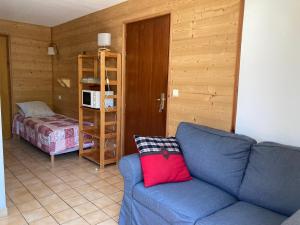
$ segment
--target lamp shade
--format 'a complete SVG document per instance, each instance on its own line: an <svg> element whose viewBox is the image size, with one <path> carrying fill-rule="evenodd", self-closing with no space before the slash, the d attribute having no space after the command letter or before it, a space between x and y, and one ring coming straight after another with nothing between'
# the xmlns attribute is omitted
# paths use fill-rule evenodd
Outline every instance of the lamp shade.
<svg viewBox="0 0 300 225"><path fill-rule="evenodd" d="M111 34L109 33L98 33L98 46L104 47L112 45L111 44Z"/></svg>
<svg viewBox="0 0 300 225"><path fill-rule="evenodd" d="M55 47L50 46L49 48L48 46L48 55L53 56L51 55L56 55Z"/></svg>

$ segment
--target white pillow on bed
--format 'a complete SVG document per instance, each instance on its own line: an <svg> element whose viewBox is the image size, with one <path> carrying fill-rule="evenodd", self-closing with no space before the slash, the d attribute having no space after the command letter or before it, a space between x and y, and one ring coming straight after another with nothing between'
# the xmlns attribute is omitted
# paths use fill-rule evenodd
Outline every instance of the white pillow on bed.
<svg viewBox="0 0 300 225"><path fill-rule="evenodd" d="M31 101L33 102L29 102L17 103L18 107L21 109L25 116L26 117L43 117L54 116L55 114L44 102L38 101Z"/></svg>
<svg viewBox="0 0 300 225"><path fill-rule="evenodd" d="M18 112L21 116L25 117L25 113L19 108Z"/></svg>

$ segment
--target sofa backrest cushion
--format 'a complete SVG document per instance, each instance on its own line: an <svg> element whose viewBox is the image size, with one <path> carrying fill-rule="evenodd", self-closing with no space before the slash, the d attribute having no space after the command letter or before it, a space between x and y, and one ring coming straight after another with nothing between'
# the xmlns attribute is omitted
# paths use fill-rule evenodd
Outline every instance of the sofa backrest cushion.
<svg viewBox="0 0 300 225"><path fill-rule="evenodd" d="M177 129L176 138L179 143L187 165L192 176L217 186L237 196L245 170L248 161L251 145L256 143L256 141L248 137L210 128L204 126L188 123L181 123Z"/></svg>
<svg viewBox="0 0 300 225"><path fill-rule="evenodd" d="M245 176L241 186L239 197L240 199L272 210L285 215L289 216L300 209L300 148L282 145L268 142L264 142L253 146L249 160L249 163L247 167Z"/></svg>

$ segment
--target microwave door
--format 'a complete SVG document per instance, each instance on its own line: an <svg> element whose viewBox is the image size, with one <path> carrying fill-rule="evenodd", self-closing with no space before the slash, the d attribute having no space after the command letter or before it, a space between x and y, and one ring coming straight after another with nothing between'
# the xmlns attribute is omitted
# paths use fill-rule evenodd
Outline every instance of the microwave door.
<svg viewBox="0 0 300 225"><path fill-rule="evenodd" d="M85 90L82 94L82 105L87 107L91 107L92 95L91 97L92 93L90 92L85 92Z"/></svg>

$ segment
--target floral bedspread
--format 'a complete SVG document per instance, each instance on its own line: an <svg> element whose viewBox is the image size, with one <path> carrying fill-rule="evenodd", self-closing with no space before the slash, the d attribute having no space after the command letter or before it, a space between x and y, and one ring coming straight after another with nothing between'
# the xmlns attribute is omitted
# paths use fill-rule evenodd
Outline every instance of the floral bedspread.
<svg viewBox="0 0 300 225"><path fill-rule="evenodd" d="M74 151L79 149L79 128L78 121L74 119L58 114L51 117L32 117L26 118L20 114L16 114L14 118L13 125L13 133L20 136L35 146L39 148L43 151L48 153L51 155L55 155L67 152Z"/></svg>

